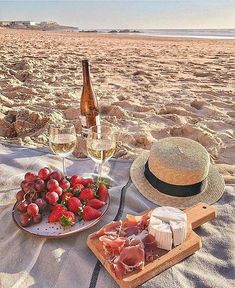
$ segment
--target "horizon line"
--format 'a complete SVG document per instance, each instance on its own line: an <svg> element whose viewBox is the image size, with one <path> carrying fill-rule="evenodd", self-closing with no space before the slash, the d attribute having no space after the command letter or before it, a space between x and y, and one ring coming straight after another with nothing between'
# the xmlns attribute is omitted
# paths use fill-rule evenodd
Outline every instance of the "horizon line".
<svg viewBox="0 0 235 288"><path fill-rule="evenodd" d="M132 28L128 27L122 28L113 27L107 28L93 28L89 27L85 28L81 28L77 26L74 26L70 24L61 24L54 20L42 20L38 21L32 20L26 19L28 20L15 20L17 19L11 20L1 20L0 18L0 22L7 22L22 21L27 21L39 23L44 22L54 22L61 26L66 26L76 28L80 30L126 30L124 29L133 30L235 30L235 27L230 27L224 28L226 27L220 28L214 28L216 27L210 28L211 27L203 28L195 28L197 27L191 28L182 28L184 27L178 28Z"/></svg>

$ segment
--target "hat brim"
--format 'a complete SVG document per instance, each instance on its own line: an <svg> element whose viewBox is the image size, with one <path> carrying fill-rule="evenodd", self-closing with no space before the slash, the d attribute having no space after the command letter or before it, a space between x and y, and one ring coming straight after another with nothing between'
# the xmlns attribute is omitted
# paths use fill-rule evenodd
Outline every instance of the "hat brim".
<svg viewBox="0 0 235 288"><path fill-rule="evenodd" d="M206 180L207 182L206 189L198 194L193 196L178 197L167 195L159 191L152 186L145 177L144 172L144 166L148 159L149 155L149 151L144 151L140 156L136 158L132 164L130 171L131 178L133 183L142 195L152 202L158 205L163 206L171 206L179 208L184 208L189 207L200 202L204 202L208 204L212 204L218 201L222 196L224 192L225 186L224 180L214 165L210 164L209 172Z"/></svg>

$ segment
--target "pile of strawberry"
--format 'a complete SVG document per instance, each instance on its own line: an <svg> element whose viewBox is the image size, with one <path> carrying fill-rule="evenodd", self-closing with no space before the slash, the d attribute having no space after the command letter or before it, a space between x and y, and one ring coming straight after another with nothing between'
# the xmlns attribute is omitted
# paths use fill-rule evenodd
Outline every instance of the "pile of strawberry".
<svg viewBox="0 0 235 288"><path fill-rule="evenodd" d="M31 172L26 172L24 179L21 183L21 191L17 192L16 196L17 202L16 208L19 213L19 220L22 226L28 226L33 223L36 224L42 222L42 211L49 211L48 222L53 223L58 222L65 227L74 225L77 222L82 220L86 221L90 221L101 216L101 212L99 209L105 205L108 197L108 188L106 183L102 182L96 182L91 178L83 178L77 175L74 175L70 178L65 176L59 171L53 171L45 166L44 168L40 169L37 175Z"/></svg>

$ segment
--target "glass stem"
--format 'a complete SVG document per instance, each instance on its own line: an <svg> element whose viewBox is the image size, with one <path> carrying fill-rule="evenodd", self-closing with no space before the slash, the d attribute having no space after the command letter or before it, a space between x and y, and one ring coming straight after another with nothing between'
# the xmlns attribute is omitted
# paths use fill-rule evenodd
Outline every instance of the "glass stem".
<svg viewBox="0 0 235 288"><path fill-rule="evenodd" d="M103 163L102 161L100 165L99 163L98 170L98 181L102 180L101 179L102 173L102 169Z"/></svg>
<svg viewBox="0 0 235 288"><path fill-rule="evenodd" d="M67 176L65 162L65 157L63 157L63 172L64 176Z"/></svg>

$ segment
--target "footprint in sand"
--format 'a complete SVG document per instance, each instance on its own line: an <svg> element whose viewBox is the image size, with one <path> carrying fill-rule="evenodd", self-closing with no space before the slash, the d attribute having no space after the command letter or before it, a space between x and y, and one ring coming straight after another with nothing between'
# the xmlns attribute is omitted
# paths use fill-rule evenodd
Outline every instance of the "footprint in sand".
<svg viewBox="0 0 235 288"><path fill-rule="evenodd" d="M24 60L20 61L13 64L9 66L14 70L26 70L31 68L30 64L26 61Z"/></svg>
<svg viewBox="0 0 235 288"><path fill-rule="evenodd" d="M118 106L114 105L102 105L100 108L100 110L101 114L111 116L115 116L119 118L127 118L127 112L122 108Z"/></svg>
<svg viewBox="0 0 235 288"><path fill-rule="evenodd" d="M19 111L16 115L16 120L14 123L15 130L18 136L24 135L31 132L35 131L43 127L48 123L49 119L49 117L44 116L43 113L35 112L31 112L27 110L21 110L23 111Z"/></svg>
<svg viewBox="0 0 235 288"><path fill-rule="evenodd" d="M207 104L207 102L203 100L197 99L194 100L190 103L191 107L192 107L198 110L202 109L203 106Z"/></svg>
<svg viewBox="0 0 235 288"><path fill-rule="evenodd" d="M213 101L210 103L218 107L223 108L231 109L235 110L235 104L233 103L227 103L220 101Z"/></svg>
<svg viewBox="0 0 235 288"><path fill-rule="evenodd" d="M204 120L206 121L201 121L200 124L204 124L207 128L212 130L215 131L224 131L228 129L229 131L229 129L233 129L233 125L231 123L227 123L223 121L219 120L208 120L210 121Z"/></svg>
<svg viewBox="0 0 235 288"><path fill-rule="evenodd" d="M15 137L17 136L16 132L14 128L14 124L8 121L6 121L8 120L3 118L5 117L1 117L0 120L0 136L2 137L6 137L10 138Z"/></svg>
<svg viewBox="0 0 235 288"><path fill-rule="evenodd" d="M231 117L235 117L235 111L230 111L232 112L227 112L227 115Z"/></svg>
<svg viewBox="0 0 235 288"><path fill-rule="evenodd" d="M215 135L215 133L210 133L207 128L207 130L205 130L201 127L196 127L192 125L188 124L185 124L187 125L177 127L177 126L170 128L170 135L173 136L186 137L194 140L198 142L204 146L213 158L217 158L220 150L223 144L223 143L220 138Z"/></svg>
<svg viewBox="0 0 235 288"><path fill-rule="evenodd" d="M79 119L80 115L80 109L76 108L71 108L71 107L69 108L64 111L64 115L67 120L72 120Z"/></svg>
<svg viewBox="0 0 235 288"><path fill-rule="evenodd" d="M131 143L131 144L136 147L146 148L150 148L151 145L154 140L151 134L149 133L136 133L133 135L133 139Z"/></svg>
<svg viewBox="0 0 235 288"><path fill-rule="evenodd" d="M26 82L25 81L30 79L32 78L32 74L27 71L18 71L10 70L10 72L14 77L15 75L15 78L22 82Z"/></svg>
<svg viewBox="0 0 235 288"><path fill-rule="evenodd" d="M200 110L200 114L205 115L207 119L208 118L212 118L214 120L222 120L227 121L225 120L230 120L230 118L226 113L221 111L217 109L213 106L212 105L210 106L205 106Z"/></svg>
<svg viewBox="0 0 235 288"><path fill-rule="evenodd" d="M128 101L129 100L126 100L122 101L117 101L113 103L113 104L123 108L130 111L141 112L149 112L152 108L140 105L137 105L132 102Z"/></svg>
<svg viewBox="0 0 235 288"><path fill-rule="evenodd" d="M213 73L205 71L196 71L192 74L196 77L209 77L213 76Z"/></svg>
<svg viewBox="0 0 235 288"><path fill-rule="evenodd" d="M160 108L158 112L159 115L168 114L175 114L183 116L198 117L197 115L184 109L185 108L171 107L162 107L164 108Z"/></svg>

